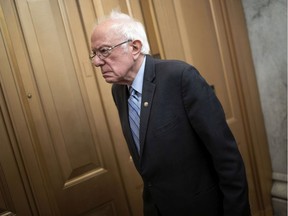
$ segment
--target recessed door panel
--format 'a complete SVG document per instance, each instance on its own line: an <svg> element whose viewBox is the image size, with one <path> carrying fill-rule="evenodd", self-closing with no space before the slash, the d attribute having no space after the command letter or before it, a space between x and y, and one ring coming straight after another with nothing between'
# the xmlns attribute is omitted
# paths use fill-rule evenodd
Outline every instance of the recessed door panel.
<svg viewBox="0 0 288 216"><path fill-rule="evenodd" d="M29 102L42 151L43 163L47 172L47 179L53 189L53 194L57 200L58 208L63 215L71 215L88 214L93 208L93 212L107 212L107 215L128 214L128 209L115 157L113 153L112 143L107 126L104 112L97 88L93 93L97 105L92 107L80 72L75 64L70 44L71 35L67 35L65 27L65 19L61 13L58 1L48 0L18 0L16 3L20 18L25 41L31 61L32 70L30 76L34 77L34 83L25 83L25 88L30 90L31 95L27 98ZM41 107L35 106L37 99Z"/></svg>

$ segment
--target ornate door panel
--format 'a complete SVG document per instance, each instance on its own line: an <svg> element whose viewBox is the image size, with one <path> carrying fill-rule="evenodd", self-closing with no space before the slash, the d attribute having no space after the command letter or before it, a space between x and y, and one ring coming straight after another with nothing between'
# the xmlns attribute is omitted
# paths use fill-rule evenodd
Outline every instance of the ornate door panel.
<svg viewBox="0 0 288 216"><path fill-rule="evenodd" d="M61 11L61 2L50 0L14 0L15 5L10 2L2 2L4 8L15 8L14 12L18 14L23 34L23 42L27 48L26 64L31 63L29 70L21 71L19 75L23 83L23 88L27 97L27 112L31 113L30 120L35 130L34 138L37 140L38 156L43 176L46 183L53 214L62 215L129 215L127 201L116 159L109 130L106 121L105 113L98 88L87 88L82 72L78 67L71 37L68 32L66 20ZM41 199L36 201L41 203Z"/></svg>

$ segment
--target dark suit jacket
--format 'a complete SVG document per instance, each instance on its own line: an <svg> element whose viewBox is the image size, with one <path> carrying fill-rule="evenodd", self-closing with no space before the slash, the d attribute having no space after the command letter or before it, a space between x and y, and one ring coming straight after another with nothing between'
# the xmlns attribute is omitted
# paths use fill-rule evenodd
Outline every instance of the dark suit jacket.
<svg viewBox="0 0 288 216"><path fill-rule="evenodd" d="M139 156L138 154L131 133L129 124L127 100L129 96L127 86L114 84L112 88L113 98L118 109L124 135L136 167L144 182L143 198L144 202L144 211L147 216L156 215L158 210L163 216L208 216L227 215L231 216L250 215L247 184L243 162L232 134L226 123L224 112L212 89L205 81L194 67L183 62L170 60L157 60L147 55L144 75L140 123L140 139L141 151ZM144 102L148 102L148 106L144 106Z"/></svg>

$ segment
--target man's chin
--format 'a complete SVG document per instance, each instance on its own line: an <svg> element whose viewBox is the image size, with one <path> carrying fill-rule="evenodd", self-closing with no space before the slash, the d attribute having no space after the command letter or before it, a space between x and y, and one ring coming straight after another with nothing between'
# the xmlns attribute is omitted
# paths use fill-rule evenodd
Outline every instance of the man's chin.
<svg viewBox="0 0 288 216"><path fill-rule="evenodd" d="M124 80L112 78L113 77L108 78L110 77L104 77L104 78L106 82L106 83L113 84L121 84L119 85L123 84L127 84L126 83Z"/></svg>
<svg viewBox="0 0 288 216"><path fill-rule="evenodd" d="M111 79L107 78L105 78L105 81L110 84L113 84L115 82Z"/></svg>

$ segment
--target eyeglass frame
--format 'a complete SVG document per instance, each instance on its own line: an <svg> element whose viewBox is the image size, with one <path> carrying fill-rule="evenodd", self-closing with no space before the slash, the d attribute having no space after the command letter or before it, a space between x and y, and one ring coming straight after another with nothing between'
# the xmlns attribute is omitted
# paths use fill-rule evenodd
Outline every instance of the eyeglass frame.
<svg viewBox="0 0 288 216"><path fill-rule="evenodd" d="M107 46L107 49L102 53L97 50L96 51L92 50L92 52L89 57L89 58L91 61L95 58L96 54L101 60L104 60L106 58L112 53L113 49L118 47L126 43L131 42L132 42L132 39L129 39L125 41L113 46ZM102 55L104 54L103 53L108 53L106 54Z"/></svg>

